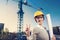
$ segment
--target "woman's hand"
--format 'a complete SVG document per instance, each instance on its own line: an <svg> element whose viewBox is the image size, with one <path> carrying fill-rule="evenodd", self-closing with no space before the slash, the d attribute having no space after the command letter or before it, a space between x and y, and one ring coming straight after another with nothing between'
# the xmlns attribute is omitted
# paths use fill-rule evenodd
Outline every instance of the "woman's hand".
<svg viewBox="0 0 60 40"><path fill-rule="evenodd" d="M53 34L52 40L56 40L55 34L54 36Z"/></svg>
<svg viewBox="0 0 60 40"><path fill-rule="evenodd" d="M30 35L30 26L26 25L26 29L25 32L27 37L31 36Z"/></svg>

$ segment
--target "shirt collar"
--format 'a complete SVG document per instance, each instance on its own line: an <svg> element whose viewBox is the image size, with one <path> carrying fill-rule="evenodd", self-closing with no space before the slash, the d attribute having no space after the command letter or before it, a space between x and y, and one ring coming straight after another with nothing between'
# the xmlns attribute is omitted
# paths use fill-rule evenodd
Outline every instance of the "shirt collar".
<svg viewBox="0 0 60 40"><path fill-rule="evenodd" d="M40 25L38 25L36 26L42 29L44 29L44 27Z"/></svg>

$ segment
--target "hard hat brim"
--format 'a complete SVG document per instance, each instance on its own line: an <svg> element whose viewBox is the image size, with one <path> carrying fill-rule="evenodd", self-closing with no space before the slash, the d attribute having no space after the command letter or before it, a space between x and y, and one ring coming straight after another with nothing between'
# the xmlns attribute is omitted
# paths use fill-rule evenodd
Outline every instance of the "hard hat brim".
<svg viewBox="0 0 60 40"><path fill-rule="evenodd" d="M44 16L44 14L41 14L39 15L33 17L41 16Z"/></svg>

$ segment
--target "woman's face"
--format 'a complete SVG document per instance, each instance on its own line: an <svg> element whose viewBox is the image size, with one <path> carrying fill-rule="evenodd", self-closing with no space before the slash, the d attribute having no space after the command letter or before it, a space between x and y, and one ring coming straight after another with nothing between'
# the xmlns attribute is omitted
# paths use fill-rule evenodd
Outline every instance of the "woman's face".
<svg viewBox="0 0 60 40"><path fill-rule="evenodd" d="M40 25L42 25L44 20L43 16L37 16L36 18L36 22Z"/></svg>

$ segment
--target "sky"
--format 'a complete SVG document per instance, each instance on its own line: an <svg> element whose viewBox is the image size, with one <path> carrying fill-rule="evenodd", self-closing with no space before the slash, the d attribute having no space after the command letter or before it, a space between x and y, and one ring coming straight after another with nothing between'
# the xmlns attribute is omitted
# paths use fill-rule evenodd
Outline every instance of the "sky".
<svg viewBox="0 0 60 40"><path fill-rule="evenodd" d="M45 16L45 20L43 25L47 28L48 28L47 22L46 19L46 15L49 13L51 17L52 25L53 27L58 26L60 26L60 9L59 11L60 7L59 3L60 5L60 0L27 0L28 4L32 5L34 8L28 6L24 5L23 6L24 18L23 23L24 21L24 26L25 28L27 23L29 25L30 23L31 27L35 27L36 26L36 22L34 20L34 13L38 10L36 9L35 8L43 8L42 12L43 12ZM17 24L18 20L18 16L17 13L19 9L18 6L18 1L14 1L10 0L8 2L5 0L0 0L0 23L4 23L4 28L8 28L9 30L9 32L17 32L17 28L18 22Z"/></svg>

